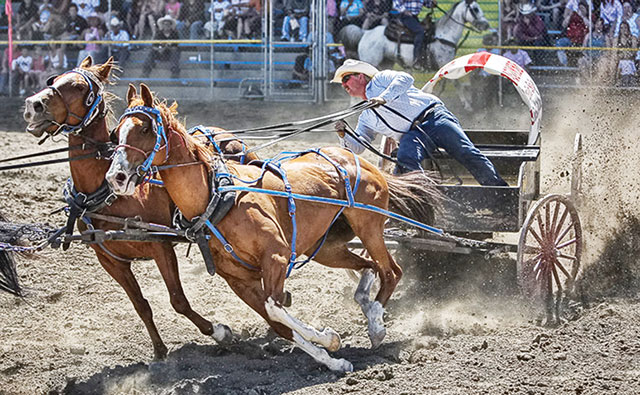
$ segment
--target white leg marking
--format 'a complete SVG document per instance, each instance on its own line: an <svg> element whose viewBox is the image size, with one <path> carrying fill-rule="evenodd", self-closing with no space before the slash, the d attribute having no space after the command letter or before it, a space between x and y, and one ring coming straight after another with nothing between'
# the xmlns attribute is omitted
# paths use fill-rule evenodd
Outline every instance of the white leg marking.
<svg viewBox="0 0 640 395"><path fill-rule="evenodd" d="M376 301L371 303L369 308L366 314L368 321L368 331L371 343L373 349L377 348L381 344L383 340L386 335L386 331L383 319L384 309L380 302Z"/></svg>
<svg viewBox="0 0 640 395"><path fill-rule="evenodd" d="M331 328L326 328L321 332L314 328L289 315L284 308L278 307L270 296L265 303L265 308L269 316L272 320L280 323L288 327L308 341L320 344L331 352L339 350L341 346L341 340L339 335Z"/></svg>
<svg viewBox="0 0 640 395"><path fill-rule="evenodd" d="M294 330L293 333L293 342L301 349L311 356L316 361L328 367L330 370L340 372L353 372L353 365L348 361L344 359L335 359L330 357L327 351L314 345L305 339Z"/></svg>
<svg viewBox="0 0 640 395"><path fill-rule="evenodd" d="M216 324L213 328L213 332L212 336L218 343L225 344L230 343L232 339L233 335L231 329L227 325L221 324Z"/></svg>
<svg viewBox="0 0 640 395"><path fill-rule="evenodd" d="M366 317L371 302L370 295L370 291L372 286L375 279L375 274L372 269L362 269L361 272L361 276L360 281L356 290L354 296L355 301L359 304Z"/></svg>

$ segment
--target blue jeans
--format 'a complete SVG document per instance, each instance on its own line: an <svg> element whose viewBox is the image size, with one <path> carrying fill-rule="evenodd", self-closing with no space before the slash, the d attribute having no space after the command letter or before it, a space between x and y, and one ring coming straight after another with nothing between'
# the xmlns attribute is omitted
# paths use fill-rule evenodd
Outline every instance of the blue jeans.
<svg viewBox="0 0 640 395"><path fill-rule="evenodd" d="M415 16L408 16L401 13L400 20L403 25L407 27L414 35L413 61L415 65L422 53L422 49L424 40L424 36L425 32L424 28Z"/></svg>
<svg viewBox="0 0 640 395"><path fill-rule="evenodd" d="M300 25L298 35L298 41L304 42L308 41L308 16L301 16L303 17L297 18ZM282 28L282 35L281 39L288 41L292 39L292 31L290 23L292 17L288 15L284 17ZM293 39L295 40L295 36Z"/></svg>
<svg viewBox="0 0 640 395"><path fill-rule="evenodd" d="M463 165L481 185L490 186L509 186L506 182L500 177L490 160L474 146L462 129L456 117L441 105L420 125L420 129L414 128L407 132L400 140L397 155L398 164L396 168L397 173L422 169L420 163L439 147L444 149L449 155Z"/></svg>

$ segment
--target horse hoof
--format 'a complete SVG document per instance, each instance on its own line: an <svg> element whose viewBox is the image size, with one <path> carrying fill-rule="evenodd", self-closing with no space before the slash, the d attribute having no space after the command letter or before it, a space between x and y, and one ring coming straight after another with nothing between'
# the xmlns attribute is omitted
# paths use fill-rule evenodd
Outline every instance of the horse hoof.
<svg viewBox="0 0 640 395"><path fill-rule="evenodd" d="M371 343L371 348L373 349L377 349L381 344L386 336L386 329L382 326L381 330L374 332L370 330L369 332L369 336Z"/></svg>
<svg viewBox="0 0 640 395"><path fill-rule="evenodd" d="M168 351L167 347L163 344L162 345L155 347L154 348L154 359L152 359L156 362L160 361L164 361L167 357Z"/></svg>
<svg viewBox="0 0 640 395"><path fill-rule="evenodd" d="M338 351L341 347L341 339L338 333L334 330L330 328L325 328L323 331L323 335L329 337L330 337L330 339L329 343L326 347L327 351L333 352Z"/></svg>
<svg viewBox="0 0 640 395"><path fill-rule="evenodd" d="M227 344L231 343L233 336L231 329L226 325L222 324L218 324L214 326L214 330L212 336L218 343L223 344Z"/></svg>
<svg viewBox="0 0 640 395"><path fill-rule="evenodd" d="M329 365L328 364L329 369L333 371L342 373L353 372L353 365L348 361L344 359L333 359Z"/></svg>

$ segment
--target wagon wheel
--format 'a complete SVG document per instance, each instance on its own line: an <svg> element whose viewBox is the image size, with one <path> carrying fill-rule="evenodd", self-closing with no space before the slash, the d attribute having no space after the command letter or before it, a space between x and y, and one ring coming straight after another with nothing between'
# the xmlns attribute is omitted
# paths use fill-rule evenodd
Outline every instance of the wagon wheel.
<svg viewBox="0 0 640 395"><path fill-rule="evenodd" d="M518 246L517 263L518 282L525 295L544 306L546 315L546 323L550 324L559 321L561 303L566 296L571 294L580 265L583 244L581 227L578 214L571 200L563 195L552 194L546 196L532 207L522 227Z"/></svg>
<svg viewBox="0 0 640 395"><path fill-rule="evenodd" d="M576 133L574 141L574 146L572 162L571 183L571 199L577 207L580 207L582 195L582 182L583 148L582 137L580 133Z"/></svg>

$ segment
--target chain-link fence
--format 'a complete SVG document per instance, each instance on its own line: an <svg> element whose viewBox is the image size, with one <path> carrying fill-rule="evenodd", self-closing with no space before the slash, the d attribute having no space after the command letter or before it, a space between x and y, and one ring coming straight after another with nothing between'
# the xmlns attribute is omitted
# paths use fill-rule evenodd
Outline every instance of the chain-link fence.
<svg viewBox="0 0 640 395"><path fill-rule="evenodd" d="M4 13L0 19L1 66L0 71L0 94L17 96L28 94L42 87L47 76L73 67L89 54L99 63L114 55L122 70L116 92L126 89L127 84L143 82L164 97L179 99L215 100L246 99L323 101L346 97L340 86L328 83L333 72L345 58L359 56L359 40L403 18L392 0L216 0L209 2L194 0L75 0L71 3L59 2L58 9L49 2L5 0ZM638 62L636 10L631 2L618 6L618 0L597 5L582 0L521 2L513 0L485 0L460 2L441 0L435 8L424 8L417 19L433 19L435 35L425 37L425 54L420 61L408 61L402 56L415 40L401 38L394 42L385 35L375 36L376 44L387 44L387 63L412 72L419 87L430 78L438 66L436 45L451 44L457 56L483 49L502 54L525 67L541 87L607 86L631 89L635 88ZM467 26L447 42L446 23ZM479 31L476 19L485 19L490 28Z"/></svg>

